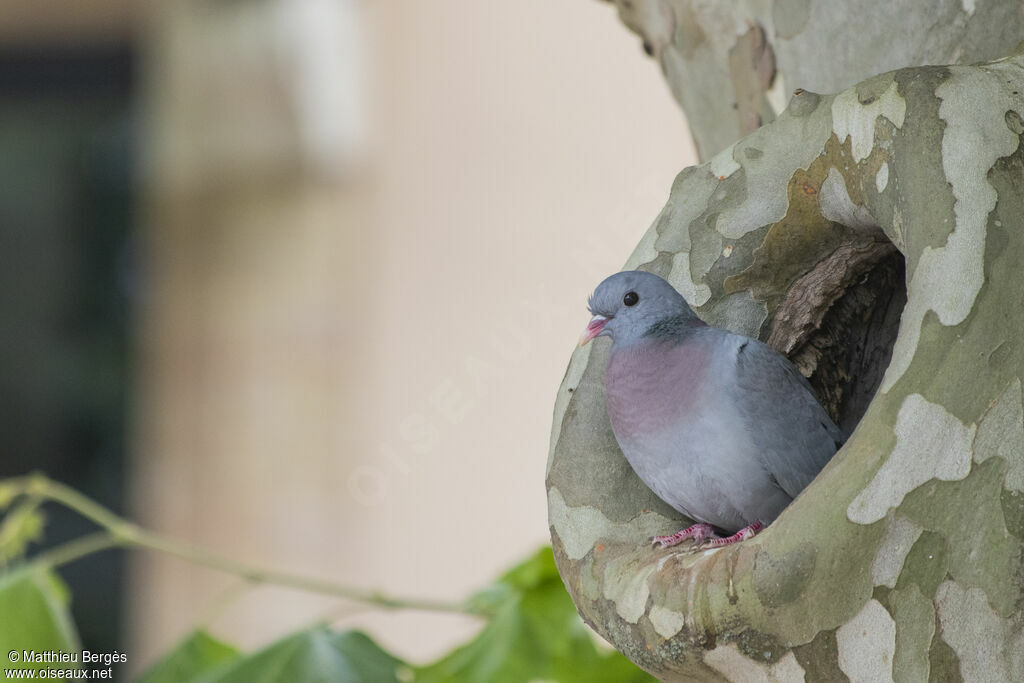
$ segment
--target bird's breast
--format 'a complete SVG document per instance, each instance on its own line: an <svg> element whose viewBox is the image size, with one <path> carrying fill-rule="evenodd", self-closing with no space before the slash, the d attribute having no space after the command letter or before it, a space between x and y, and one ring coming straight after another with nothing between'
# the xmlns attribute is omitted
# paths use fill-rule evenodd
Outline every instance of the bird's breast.
<svg viewBox="0 0 1024 683"><path fill-rule="evenodd" d="M606 374L606 395L609 417L614 431L621 445L639 440L650 441L666 431L676 429L699 408L701 386L705 384L710 354L698 345L673 345L665 344L640 345L615 351L611 356Z"/></svg>

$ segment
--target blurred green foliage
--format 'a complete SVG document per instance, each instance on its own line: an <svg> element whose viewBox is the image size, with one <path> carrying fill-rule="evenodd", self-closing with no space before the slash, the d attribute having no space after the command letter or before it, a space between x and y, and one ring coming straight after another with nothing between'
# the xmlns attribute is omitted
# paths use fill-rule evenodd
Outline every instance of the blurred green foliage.
<svg viewBox="0 0 1024 683"><path fill-rule="evenodd" d="M211 672L240 658L241 654L237 649L218 640L203 630L196 630L170 652L157 662L142 676L140 683L177 683L181 681L194 681Z"/></svg>
<svg viewBox="0 0 1024 683"><path fill-rule="evenodd" d="M314 627L288 636L255 653L245 655L203 632L194 632L166 658L159 662L141 678L140 683L275 683L282 680L300 683L328 681L371 681L383 683L399 683L398 672L413 672L400 661L382 650L367 636L356 631L334 632L325 627Z"/></svg>
<svg viewBox="0 0 1024 683"><path fill-rule="evenodd" d="M418 668L385 651L365 634L355 631L335 631L324 624L292 633L256 652L244 653L201 630L194 632L141 676L139 683L304 683L331 681L379 683L486 683L517 683L537 680L628 683L654 680L617 652L601 649L578 615L557 573L550 548L542 549L469 599L471 611L486 615L486 623L475 637L432 664ZM29 567L0 578L0 615L18 615L0 622L0 652L25 649L73 651L77 638L67 608L67 596L53 572Z"/></svg>
<svg viewBox="0 0 1024 683"><path fill-rule="evenodd" d="M477 681L512 682L542 679L554 681L620 682L653 680L616 651L599 652L591 634L580 618L557 572L550 547L544 548L508 572L492 585L471 598L471 605L493 615L481 632L470 642L458 648L437 662L418 671L416 680L450 683Z"/></svg>
<svg viewBox="0 0 1024 683"><path fill-rule="evenodd" d="M28 567L0 575L0 651L5 659L18 667L38 670L47 667L72 668L70 666L31 662L32 657L24 657L22 653L59 651L72 652L78 650L78 636L68 611L69 594L61 580L50 570Z"/></svg>

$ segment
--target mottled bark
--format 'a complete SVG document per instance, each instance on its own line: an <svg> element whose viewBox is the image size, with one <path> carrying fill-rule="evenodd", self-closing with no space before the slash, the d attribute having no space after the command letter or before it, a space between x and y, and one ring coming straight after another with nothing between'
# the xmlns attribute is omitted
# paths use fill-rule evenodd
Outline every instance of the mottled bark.
<svg viewBox="0 0 1024 683"><path fill-rule="evenodd" d="M817 92L837 92L878 73L910 66L968 63L1000 57L1011 52L1024 34L1024 8L1018 0L938 0L930 3L884 0L851 0L840 2L805 0L614 0L623 22L641 38L645 50L660 64L673 94L685 112L701 159L706 159L741 137L774 119L797 87Z"/></svg>
<svg viewBox="0 0 1024 683"><path fill-rule="evenodd" d="M675 531L686 521L656 498L637 478L618 450L606 417L602 386L608 346L600 343L575 351L556 402L547 482L550 523L556 558L567 587L587 622L636 663L669 680L1024 681L1024 409L1022 405L1024 246L1024 53L1002 61L969 66L907 68L873 77L833 96L800 91L775 120L676 178L667 205L627 262L669 278L707 321L771 341L791 352L824 392L841 391L832 409L858 427L831 464L770 528L749 542L703 553L650 549L646 538ZM849 387L849 378L883 370L885 377ZM899 274L896 248L906 263L906 304ZM894 345L889 332L903 309ZM643 6L679 8L661 0Z"/></svg>

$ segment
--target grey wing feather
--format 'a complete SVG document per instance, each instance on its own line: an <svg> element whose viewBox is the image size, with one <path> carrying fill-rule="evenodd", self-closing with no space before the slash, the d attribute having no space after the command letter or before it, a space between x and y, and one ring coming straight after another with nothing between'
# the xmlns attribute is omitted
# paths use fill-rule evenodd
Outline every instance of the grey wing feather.
<svg viewBox="0 0 1024 683"><path fill-rule="evenodd" d="M739 345L736 358L737 404L756 440L763 465L787 494L794 498L808 485L842 444L842 435L818 400L810 384L783 355L757 340L750 339Z"/></svg>

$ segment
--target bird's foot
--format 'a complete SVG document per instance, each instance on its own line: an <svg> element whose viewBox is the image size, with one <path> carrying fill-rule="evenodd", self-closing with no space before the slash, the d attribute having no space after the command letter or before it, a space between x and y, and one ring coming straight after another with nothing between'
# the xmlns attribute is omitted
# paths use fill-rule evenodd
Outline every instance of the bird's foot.
<svg viewBox="0 0 1024 683"><path fill-rule="evenodd" d="M651 537L652 544L657 546L662 549L674 546L688 539L692 539L698 544L707 539L713 539L717 538L711 525L701 523L695 524L672 535L660 536Z"/></svg>
<svg viewBox="0 0 1024 683"><path fill-rule="evenodd" d="M724 538L714 537L701 545L699 549L701 550L721 547L743 541L753 537L765 527L760 521L756 521L732 535Z"/></svg>

